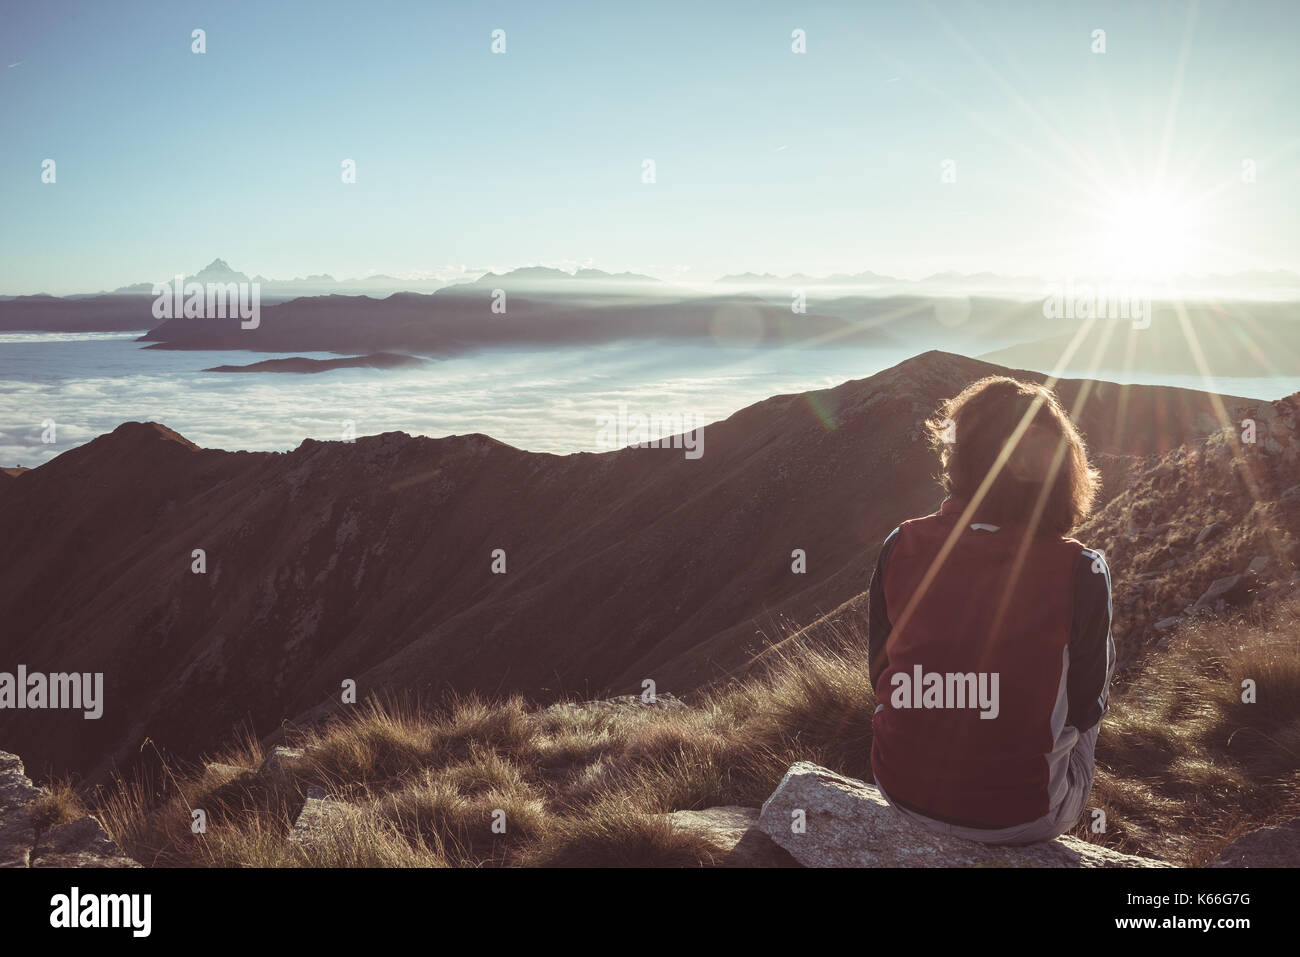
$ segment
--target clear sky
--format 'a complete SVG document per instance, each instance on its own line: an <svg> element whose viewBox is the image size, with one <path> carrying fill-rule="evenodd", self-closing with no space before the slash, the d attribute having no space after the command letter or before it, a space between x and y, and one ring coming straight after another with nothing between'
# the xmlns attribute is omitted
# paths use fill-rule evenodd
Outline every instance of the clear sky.
<svg viewBox="0 0 1300 957"><path fill-rule="evenodd" d="M1142 274L1300 267L1300 60L1295 51L1300 3L992 3L436 2L5 2L0 11L0 293L89 291L195 271L217 256L249 274L434 277L542 263L705 279L729 272L876 271L914 278L945 269L1057 276L1126 266ZM342 160L356 161L357 183L341 183ZM191 53L193 29L205 29L207 53ZM491 53L492 30L505 30L506 54ZM806 31L806 54L792 53L792 30ZM43 160L56 160L56 183L41 183ZM654 160L657 182L642 183L642 160ZM1105 30L1105 53L1093 53L1095 29ZM1246 160L1254 163L1254 183L1241 181Z"/></svg>

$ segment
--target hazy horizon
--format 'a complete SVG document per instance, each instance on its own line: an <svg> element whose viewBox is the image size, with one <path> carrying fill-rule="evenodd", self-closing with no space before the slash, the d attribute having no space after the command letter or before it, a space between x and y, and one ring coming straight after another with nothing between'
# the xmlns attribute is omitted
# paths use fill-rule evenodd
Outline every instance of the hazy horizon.
<svg viewBox="0 0 1300 957"><path fill-rule="evenodd" d="M1030 299L1041 298L1043 284L1063 283L1106 282L1109 276L1074 275L1059 277L1039 275L1012 275L993 272L965 273L952 270L937 273L888 275L866 267L847 273L809 274L791 270L774 273L749 270L708 277L661 276L627 270L617 273L589 262L583 264L530 262L468 272L451 278L432 278L378 271L362 275L333 275L321 272L289 276L263 275L262 271L234 265L218 256L202 268L181 268L161 277L123 280L108 288L69 290L56 295L42 289L0 290L0 297L17 297L38 295L89 296L152 283L169 284L179 275L189 280L215 266L225 266L233 272L270 284L302 284L302 296L316 295L331 282L342 285L384 282L385 289L430 292L473 283L485 277L534 270L548 270L558 273L556 279L579 277L584 271L603 272L622 282L620 277L641 276L658 284L694 291L725 293L771 286L786 290L793 281L810 281L822 288L868 293L882 287L891 292L901 287L913 287L918 295L932 294L946 282L969 284L981 294ZM1261 294L1282 299L1300 299L1300 272L1280 269L1245 269L1230 273L1214 272L1174 274L1150 287L1168 298L1192 297L1203 294L1203 283L1218 282L1213 291L1229 297L1253 298ZM1258 287L1260 279L1283 283L1282 287Z"/></svg>

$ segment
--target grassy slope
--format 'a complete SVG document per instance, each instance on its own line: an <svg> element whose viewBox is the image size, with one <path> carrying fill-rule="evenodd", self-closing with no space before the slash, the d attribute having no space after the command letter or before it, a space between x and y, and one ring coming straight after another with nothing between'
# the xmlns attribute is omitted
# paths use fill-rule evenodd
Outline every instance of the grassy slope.
<svg viewBox="0 0 1300 957"><path fill-rule="evenodd" d="M533 709L519 697L493 702L468 697L433 707L371 702L324 726L291 734L292 743L309 747L303 775L277 790L252 775L263 757L255 741L191 769L167 767L152 780L139 776L98 792L93 800L109 832L139 861L174 866L328 866L689 865L712 863L713 851L699 836L672 830L660 813L728 804L759 806L794 760L811 760L868 781L873 696L857 615L845 612L785 642L753 672L678 709ZM1089 807L1105 810L1106 832L1092 834L1086 820L1074 832L1086 840L1187 865L1202 864L1242 831L1300 813L1300 600L1292 599L1266 616L1209 619L1188 626L1117 684L1098 745L1099 772ZM307 783L319 783L349 803L325 839L306 849L284 841ZM191 807L208 811L208 834L190 833ZM1256 682L1257 704L1241 703L1242 680ZM492 833L492 815L505 811L506 834Z"/></svg>

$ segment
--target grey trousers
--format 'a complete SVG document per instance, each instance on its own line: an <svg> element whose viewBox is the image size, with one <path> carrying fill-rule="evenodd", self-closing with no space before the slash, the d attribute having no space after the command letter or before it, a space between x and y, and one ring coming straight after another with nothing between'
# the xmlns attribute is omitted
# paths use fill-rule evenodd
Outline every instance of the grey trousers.
<svg viewBox="0 0 1300 957"><path fill-rule="evenodd" d="M1044 816L1024 824L995 829L978 828L955 825L933 819L899 806L877 785L882 795L895 811L911 822L934 832L989 844L1025 844L1050 840L1072 829L1084 811L1095 774L1094 749L1100 726L1100 722L1080 736L1069 755L1067 777L1067 786L1063 799Z"/></svg>

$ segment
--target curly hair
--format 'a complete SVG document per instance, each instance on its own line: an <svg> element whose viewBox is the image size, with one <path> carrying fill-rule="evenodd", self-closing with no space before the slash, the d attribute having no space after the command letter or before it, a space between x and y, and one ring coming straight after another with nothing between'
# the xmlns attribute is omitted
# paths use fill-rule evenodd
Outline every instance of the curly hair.
<svg viewBox="0 0 1300 957"><path fill-rule="evenodd" d="M989 376L974 383L943 404L925 424L933 447L939 452L942 468L939 482L951 497L969 502L979 499L974 515L991 523L1012 525L1034 523L1034 534L1068 536L1091 512L1099 483L1099 472L1089 464L1083 437L1050 389L1002 376Z"/></svg>

